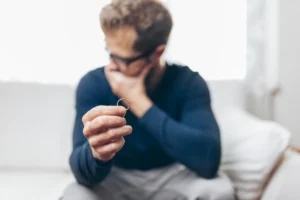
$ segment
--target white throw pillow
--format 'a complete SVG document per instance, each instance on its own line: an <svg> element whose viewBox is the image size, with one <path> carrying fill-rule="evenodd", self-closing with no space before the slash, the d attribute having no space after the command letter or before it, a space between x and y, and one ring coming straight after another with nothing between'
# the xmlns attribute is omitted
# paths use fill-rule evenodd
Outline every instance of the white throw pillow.
<svg viewBox="0 0 300 200"><path fill-rule="evenodd" d="M274 122L261 120L238 108L230 107L216 113L216 116L221 130L222 148L222 161L221 168L230 178L234 186L238 200L251 200L258 199L262 194L264 184L274 165L285 150L288 147L290 139L290 133L285 128Z"/></svg>

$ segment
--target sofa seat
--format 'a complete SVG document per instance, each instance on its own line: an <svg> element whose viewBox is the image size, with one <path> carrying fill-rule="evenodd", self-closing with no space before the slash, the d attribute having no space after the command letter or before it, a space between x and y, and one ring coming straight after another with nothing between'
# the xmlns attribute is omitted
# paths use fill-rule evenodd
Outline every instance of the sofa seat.
<svg viewBox="0 0 300 200"><path fill-rule="evenodd" d="M0 170L0 199L15 200L58 200L62 193L64 188L70 183L75 180L70 172L58 171L52 171L22 170Z"/></svg>

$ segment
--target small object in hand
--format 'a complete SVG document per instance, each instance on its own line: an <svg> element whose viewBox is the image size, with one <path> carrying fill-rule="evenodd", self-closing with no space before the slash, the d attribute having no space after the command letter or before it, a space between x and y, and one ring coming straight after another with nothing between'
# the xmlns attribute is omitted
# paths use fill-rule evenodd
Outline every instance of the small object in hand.
<svg viewBox="0 0 300 200"><path fill-rule="evenodd" d="M126 109L127 110L129 110L130 106L130 102L125 98L122 98L117 101L117 106L119 106L119 102L123 101L127 101L128 105Z"/></svg>

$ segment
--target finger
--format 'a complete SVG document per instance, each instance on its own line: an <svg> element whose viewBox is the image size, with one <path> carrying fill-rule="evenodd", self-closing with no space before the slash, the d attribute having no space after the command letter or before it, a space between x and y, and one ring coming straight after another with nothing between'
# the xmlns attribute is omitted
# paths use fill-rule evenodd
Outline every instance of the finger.
<svg viewBox="0 0 300 200"><path fill-rule="evenodd" d="M104 157L109 157L110 155L115 153L121 150L125 143L125 139L122 137L106 145L99 147L98 147L95 149L98 154Z"/></svg>
<svg viewBox="0 0 300 200"><path fill-rule="evenodd" d="M108 161L112 159L116 154L117 153L115 153L111 154L102 156L98 156L98 159L102 161Z"/></svg>
<svg viewBox="0 0 300 200"><path fill-rule="evenodd" d="M99 155L99 153L92 147L91 147L93 154L94 157L102 161L108 161L112 159L116 154L117 153L115 153L108 155Z"/></svg>
<svg viewBox="0 0 300 200"><path fill-rule="evenodd" d="M112 69L109 65L104 68L105 75L108 81L109 81L109 83L112 78L112 74L114 70L113 71L113 67Z"/></svg>
<svg viewBox="0 0 300 200"><path fill-rule="evenodd" d="M144 80L147 75L149 72L151 68L151 64L147 65L146 65L141 73L140 78Z"/></svg>
<svg viewBox="0 0 300 200"><path fill-rule="evenodd" d="M125 125L126 123L126 119L121 117L115 116L99 116L92 121L87 123L84 127L83 132L84 135L88 138L93 135L106 130L106 129L120 127Z"/></svg>
<svg viewBox="0 0 300 200"><path fill-rule="evenodd" d="M118 67L115 63L116 62L112 61L106 66L105 70L106 69L109 71L118 71L119 68Z"/></svg>
<svg viewBox="0 0 300 200"><path fill-rule="evenodd" d="M126 126L110 129L102 133L98 134L95 135L89 138L89 142L92 147L94 148L105 145L106 144L110 142L126 136L132 133L132 127L127 125Z"/></svg>
<svg viewBox="0 0 300 200"><path fill-rule="evenodd" d="M111 73L116 72L120 72L120 68L115 64L110 64L106 66L105 69L104 68L106 74L111 75Z"/></svg>
<svg viewBox="0 0 300 200"><path fill-rule="evenodd" d="M113 116L117 116L124 117L126 113L126 108L122 106L98 106L93 108L85 114L82 118L82 122L85 124L86 122L94 120L96 117L104 115Z"/></svg>
<svg viewBox="0 0 300 200"><path fill-rule="evenodd" d="M109 79L110 75L110 69L109 65L108 65L104 67L104 70L106 78Z"/></svg>

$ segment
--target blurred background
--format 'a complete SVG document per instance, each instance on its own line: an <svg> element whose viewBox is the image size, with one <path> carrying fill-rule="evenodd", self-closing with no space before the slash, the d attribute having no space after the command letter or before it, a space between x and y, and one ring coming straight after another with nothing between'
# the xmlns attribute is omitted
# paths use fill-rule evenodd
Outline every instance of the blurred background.
<svg viewBox="0 0 300 200"><path fill-rule="evenodd" d="M5 173L0 180L0 189L13 187L15 183L11 178L15 172L6 172L12 169L29 169L34 171L55 170L60 167L68 171L67 159L71 148L71 135L74 116L74 90L80 78L90 70L105 65L108 61L108 56L104 48L104 39L99 22L99 11L109 0L88 1L78 0L58 0L46 1L30 0L24 1L18 0L0 1L0 6L0 167ZM202 75L210 83L213 99L219 105L227 101L232 105L241 104L246 111L261 119L274 121L285 127L291 134L291 145L300 147L300 125L298 118L300 110L300 93L297 88L300 83L299 75L300 71L300 27L297 22L300 17L300 1L268 0L207 0L161 0L169 8L174 20L174 26L165 57L167 61L185 64ZM37 178L37 186L40 181L55 182L62 176L46 176ZM57 188L62 188L66 181L63 181ZM32 178L27 178L22 183L30 182ZM12 184L7 187L7 181Z"/></svg>
<svg viewBox="0 0 300 200"><path fill-rule="evenodd" d="M274 95L267 112L263 114L285 125L294 133L292 143L300 145L300 128L297 118L300 107L300 96L295 87L300 84L298 77L300 59L298 55L300 44L298 36L300 30L295 21L300 15L298 11L299 5L298 1L240 0L223 1L219 0L203 1L195 1L163 0L172 13L174 20L174 27L168 49L165 55L168 60L185 64L197 71L208 80L246 79L251 92L259 96L272 93ZM80 0L72 1L66 0L62 1L13 0L0 2L0 21L1 25L0 40L0 80L11 82L33 82L49 84L63 84L76 85L78 81L87 71L106 64L109 59L104 49L104 40L100 28L98 16L101 7L109 2L108 0L92 1L87 2Z"/></svg>
<svg viewBox="0 0 300 200"><path fill-rule="evenodd" d="M104 38L100 28L99 19L100 8L109 2L109 0L91 1L87 2L79 0L73 1L66 0L62 1L41 2L36 0L30 0L25 2L15 0L1 3L1 22L2 26L1 37L1 80L13 80L33 82L75 84L82 75L92 69L107 63L108 57L104 47ZM172 37L166 57L189 65L209 79L241 79L245 76L246 64L245 60L246 50L246 1L233 1L229 4L219 0L213 0L208 2L202 1L196 3L190 2L171 1L165 1L173 15L175 25L173 31ZM68 73L72 68L72 75Z"/></svg>

